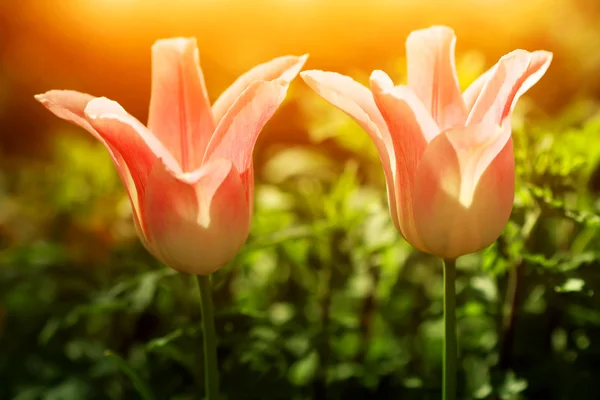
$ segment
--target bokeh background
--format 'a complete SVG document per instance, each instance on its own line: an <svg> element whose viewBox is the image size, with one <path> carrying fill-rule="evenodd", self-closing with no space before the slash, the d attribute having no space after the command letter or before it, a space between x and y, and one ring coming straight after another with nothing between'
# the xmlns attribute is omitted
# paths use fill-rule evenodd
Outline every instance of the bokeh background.
<svg viewBox="0 0 600 400"><path fill-rule="evenodd" d="M490 249L459 259L457 288L460 353L459 393L461 399L597 399L600 392L600 172L600 3L595 0L394 0L345 1L323 0L88 0L0 0L0 399L39 400L112 399L196 399L203 376L198 300L190 277L178 275L152 259L136 239L127 198L105 150L84 131L59 120L33 100L33 95L51 89L73 89L116 100L140 120L146 121L150 88L150 46L158 37L195 36L212 101L240 74L255 65L281 55L311 53L306 68L339 71L364 82L373 69L383 69L399 82L405 78L404 41L409 31L440 23L454 28L458 36L457 61L463 87L514 48L551 50L556 56L545 78L521 100L514 117L517 169L517 190L513 215L501 238ZM314 95L298 78L282 108L265 128L256 149L256 213L249 242L234 263L214 276L223 393L229 399L436 399L441 396L442 280L440 261L412 249L393 228L387 209L382 171L373 145L355 123Z"/></svg>

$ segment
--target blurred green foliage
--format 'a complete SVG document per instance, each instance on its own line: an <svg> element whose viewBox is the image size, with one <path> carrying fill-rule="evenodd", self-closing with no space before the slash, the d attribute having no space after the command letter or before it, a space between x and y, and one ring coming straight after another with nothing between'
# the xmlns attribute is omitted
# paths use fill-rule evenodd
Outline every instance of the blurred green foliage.
<svg viewBox="0 0 600 400"><path fill-rule="evenodd" d="M236 260L213 277L223 394L229 399L436 399L440 398L442 329L442 281L440 261L412 249L394 229L387 208L384 183L377 153L367 137L350 119L309 92L298 97L310 139L320 146L274 146L260 151L270 157L257 165L256 207L250 240ZM82 132L61 131L56 133L53 162L24 162L16 172L0 172L0 399L29 400L123 399L195 399L203 384L202 345L198 299L190 276L178 274L159 264L144 250L135 235L126 197L106 151ZM598 399L600 366L600 200L600 107L592 102L574 103L561 114L549 117L524 100L514 118L517 193L512 217L501 238L490 249L458 259L457 293L460 358L459 389L461 399ZM473 54L458 62L468 81L481 72L481 64Z"/></svg>

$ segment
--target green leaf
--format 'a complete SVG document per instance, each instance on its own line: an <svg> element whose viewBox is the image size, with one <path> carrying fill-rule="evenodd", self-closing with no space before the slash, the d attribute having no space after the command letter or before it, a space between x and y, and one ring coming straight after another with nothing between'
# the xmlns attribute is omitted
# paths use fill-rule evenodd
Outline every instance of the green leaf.
<svg viewBox="0 0 600 400"><path fill-rule="evenodd" d="M148 308L152 301L154 297L157 288L157 284L159 280L160 276L155 273L147 273L142 276L136 289L132 294L130 299L133 311L140 312Z"/></svg>
<svg viewBox="0 0 600 400"><path fill-rule="evenodd" d="M558 292L578 292L582 291L583 287L584 287L585 283L582 279L576 278L569 278L561 285L556 287L555 290Z"/></svg>
<svg viewBox="0 0 600 400"><path fill-rule="evenodd" d="M288 373L288 377L290 381L294 384L298 386L304 386L308 384L314 380L316 375L317 370L319 365L319 357L317 351L313 351L307 355L303 358L293 364L290 368Z"/></svg>

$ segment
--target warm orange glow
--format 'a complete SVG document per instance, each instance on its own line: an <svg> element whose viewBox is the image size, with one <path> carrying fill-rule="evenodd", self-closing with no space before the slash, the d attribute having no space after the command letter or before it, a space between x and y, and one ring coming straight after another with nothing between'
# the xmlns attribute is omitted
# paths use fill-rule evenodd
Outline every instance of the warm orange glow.
<svg viewBox="0 0 600 400"><path fill-rule="evenodd" d="M383 69L396 79L402 78L405 39L410 31L437 24L451 26L458 35L457 61L468 77L495 63L498 57L515 48L531 50L543 48L555 53L558 60L550 72L550 83L554 74L562 81L569 79L561 88L571 94L579 85L577 79L584 80L600 68L600 53L589 49L600 48L600 32L574 0L356 0L352 1L334 0L64 0L41 2L5 2L0 10L7 17L1 18L0 35L4 37L0 63L3 76L16 91L28 97L52 88L70 88L117 99L140 119L144 119L149 92L150 62L150 47L157 39L178 36L197 37L202 66L212 100L234 79L252 66L281 55L310 53L306 68L330 70L366 77L373 69ZM563 98L556 93L557 85L546 85L544 100ZM300 83L291 88L304 88ZM568 69L567 77L561 69Z"/></svg>
<svg viewBox="0 0 600 400"><path fill-rule="evenodd" d="M198 38L202 56L233 74L258 61L281 54L311 52L311 64L318 66L344 66L350 63L356 67L370 66L383 58L400 57L404 52L404 39L409 31L433 24L443 24L453 26L461 38L462 50L474 45L488 49L515 47L515 43L533 35L552 34L547 30L548 24L558 17L556 11L565 0L502 0L486 1L464 0L453 1L369 0L356 1L314 0L203 0L181 0L171 1L149 0L132 0L122 1L104 0L88 1L67 0L60 2L32 3L24 14L41 29L62 36L61 41L82 48L79 52L108 52L115 56L126 56L132 50L139 51L158 38L172 36L194 36Z"/></svg>

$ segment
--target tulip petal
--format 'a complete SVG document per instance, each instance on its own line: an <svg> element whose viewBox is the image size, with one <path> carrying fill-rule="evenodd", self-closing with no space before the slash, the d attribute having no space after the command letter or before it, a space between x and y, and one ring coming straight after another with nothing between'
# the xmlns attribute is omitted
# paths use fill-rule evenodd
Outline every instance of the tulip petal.
<svg viewBox="0 0 600 400"><path fill-rule="evenodd" d="M248 191L250 197L250 189L253 184L252 175L248 172L252 164L252 153L258 136L265 125L277 110L285 97L290 83L282 79L272 81L255 81L240 95L227 112L218 125L206 151L204 163L216 158L224 158L232 161L235 167L240 173L244 185Z"/></svg>
<svg viewBox="0 0 600 400"><path fill-rule="evenodd" d="M157 138L142 124L136 119L127 113L118 103L105 98L96 98L89 102L85 109L86 119L102 138L121 154L130 171L138 189L142 192L153 165L158 158L162 158L169 168L179 172L181 169L176 161Z"/></svg>
<svg viewBox="0 0 600 400"><path fill-rule="evenodd" d="M456 38L453 30L449 28L440 26L435 26L430 28L414 31L407 37L406 48L408 68L408 86L421 100L439 126L443 130L459 125L464 125L467 115L466 107L463 101L458 81L455 63L455 48Z"/></svg>
<svg viewBox="0 0 600 400"><path fill-rule="evenodd" d="M499 62L490 71L478 97L473 106L467 120L467 125L485 122L491 125L500 124L511 114L519 97L532 87L545 74L552 60L552 53L545 51L530 52L523 50L516 50L500 58Z"/></svg>
<svg viewBox="0 0 600 400"><path fill-rule="evenodd" d="M395 155L389 131L385 121L382 116L369 89L349 77L336 73L317 70L310 70L299 73L307 85L325 100L351 117L370 137L377 149L381 160L385 175L388 198L392 218L396 227L400 229L396 208L396 199L394 187L394 176L391 166L395 164Z"/></svg>
<svg viewBox="0 0 600 400"><path fill-rule="evenodd" d="M125 187L132 206L134 223L139 236L143 243L147 248L147 243L143 226L140 220L140 207L136 185L131 173L120 152L114 146L104 139L102 135L94 128L86 118L84 111L86 107L95 97L87 94L68 90L53 90L35 96L36 100L40 101L42 104L58 117L78 125L88 131L106 147Z"/></svg>
<svg viewBox="0 0 600 400"><path fill-rule="evenodd" d="M471 83L467 89L463 93L463 100L465 104L468 113L470 113L477 99L481 93L481 91L489 78L494 72L494 66L488 70Z"/></svg>
<svg viewBox="0 0 600 400"><path fill-rule="evenodd" d="M307 85L327 101L347 114L351 117L375 140L380 141L389 137L388 128L378 108L369 89L351 78L337 73L317 70L308 70L300 73L300 75Z"/></svg>
<svg viewBox="0 0 600 400"><path fill-rule="evenodd" d="M398 140L399 133L404 131L408 132L425 145L440 133L440 129L430 114L421 101L411 89L405 86L394 86L388 75L384 71L376 70L371 74L371 88L375 102L388 128L391 140Z"/></svg>
<svg viewBox="0 0 600 400"><path fill-rule="evenodd" d="M476 125L447 131L437 136L429 145L417 169L414 202L413 206L416 226L427 252L441 257L452 258L478 251L492 244L500 235L510 216L514 198L514 168L513 145L510 135L510 127L504 126L496 131L494 136L482 131L487 129L487 125Z"/></svg>
<svg viewBox="0 0 600 400"><path fill-rule="evenodd" d="M215 128L210 104L202 72L199 63L199 53L195 39L176 38L159 40L152 46L152 89L148 125L149 129L178 161L183 171L192 171L200 166L207 145Z"/></svg>
<svg viewBox="0 0 600 400"><path fill-rule="evenodd" d="M180 167L175 160L155 137L136 119L130 115L117 103L105 98L95 98L89 102L84 111L87 121L104 140L122 156L123 163L127 165L131 180L134 184L137 193L138 213L141 218L144 207L144 195L148 177L153 166L160 157L174 171L180 171ZM141 228L147 237L148 232L143 217L140 221Z"/></svg>
<svg viewBox="0 0 600 400"><path fill-rule="evenodd" d="M155 163L149 178L145 199L144 217L149 228L152 253L158 258L174 269L191 274L207 275L224 266L233 259L245 242L249 233L250 217L245 191L237 171L231 161L223 159L211 159L198 170L191 173L176 174L161 162Z"/></svg>
<svg viewBox="0 0 600 400"><path fill-rule="evenodd" d="M394 155L395 165L392 165L394 173L394 188L397 201L397 210L391 210L399 215L399 227L404 237L417 248L423 249L423 245L416 230L412 208L413 200L413 192L417 167L429 141L439 133L439 129L434 121L419 99L409 88L400 86L394 87L391 80L383 71L375 71L371 76L371 83L374 99L389 129Z"/></svg>
<svg viewBox="0 0 600 400"><path fill-rule="evenodd" d="M70 90L52 90L45 93L34 96L37 100L55 115L62 119L76 124L85 129L101 142L106 145L112 157L113 149L106 144L104 140L91 126L85 118L84 111L88 103L96 97L88 94ZM113 157L113 161L117 162Z"/></svg>
<svg viewBox="0 0 600 400"><path fill-rule="evenodd" d="M289 83L297 76L308 58L308 54L299 57L295 56L285 56L276 58L268 62L259 65L253 68L242 75L221 94L214 104L212 108L214 119L218 123L225 115L235 101L250 84L256 81L272 81L278 79L282 79Z"/></svg>

